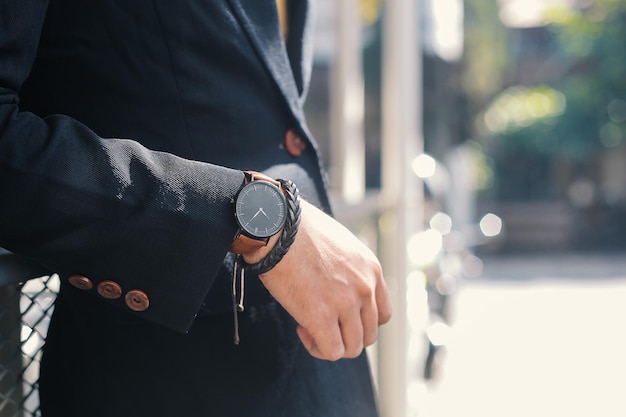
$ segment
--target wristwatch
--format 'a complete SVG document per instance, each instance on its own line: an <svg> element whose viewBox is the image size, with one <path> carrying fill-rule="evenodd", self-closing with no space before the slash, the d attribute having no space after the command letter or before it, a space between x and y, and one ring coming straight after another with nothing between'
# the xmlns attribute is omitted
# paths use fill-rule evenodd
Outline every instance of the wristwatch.
<svg viewBox="0 0 626 417"><path fill-rule="evenodd" d="M230 252L237 254L248 254L266 245L271 237L281 231L285 223L288 212L287 202L282 189L281 183L263 174L252 171L245 171L246 183L237 194L234 201L234 213L239 229L230 247Z"/></svg>

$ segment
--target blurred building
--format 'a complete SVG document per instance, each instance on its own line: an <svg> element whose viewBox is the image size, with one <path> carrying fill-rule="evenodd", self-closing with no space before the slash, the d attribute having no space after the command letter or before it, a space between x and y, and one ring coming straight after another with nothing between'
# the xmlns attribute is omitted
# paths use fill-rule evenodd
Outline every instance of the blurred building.
<svg viewBox="0 0 626 417"><path fill-rule="evenodd" d="M479 140L493 162L494 182L490 189L481 193L481 202L501 215L505 224L505 235L496 249L510 251L595 251L620 250L626 248L626 237L622 232L626 227L626 147L626 84L622 75L626 59L618 46L625 35L626 7L623 2L566 0L500 0L496 16L500 23L491 27L495 40L475 36L477 23L484 24L486 11L480 8L477 1L466 0L473 8L465 27L474 31L473 41L487 43L491 49L493 65L497 70L491 80L495 89L472 103L467 122L472 136ZM472 44L470 53L481 54L480 46ZM465 85L465 90L478 95Z"/></svg>

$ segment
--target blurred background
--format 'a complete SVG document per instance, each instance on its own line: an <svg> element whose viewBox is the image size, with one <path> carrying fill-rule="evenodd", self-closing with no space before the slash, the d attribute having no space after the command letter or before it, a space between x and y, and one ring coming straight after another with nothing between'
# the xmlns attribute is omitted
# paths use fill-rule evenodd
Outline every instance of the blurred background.
<svg viewBox="0 0 626 417"><path fill-rule="evenodd" d="M621 0L318 0L314 73L306 111L329 171L337 216L370 243L380 254L396 306L394 319L370 354L378 380L383 416L555 416L626 416L621 392L626 386L626 339L622 335L625 325L626 241L626 2Z"/></svg>
<svg viewBox="0 0 626 417"><path fill-rule="evenodd" d="M335 215L370 245L380 257L394 306L394 318L381 329L378 343L368 349L379 394L382 417L483 417L626 416L623 392L626 388L626 301L626 16L626 0L316 0L317 14L314 66L306 113L328 171ZM0 269L0 417L39 417L37 383L41 351L59 282L56 276L32 279L19 286ZM0 264L24 277L38 277L43 273L0 250Z"/></svg>

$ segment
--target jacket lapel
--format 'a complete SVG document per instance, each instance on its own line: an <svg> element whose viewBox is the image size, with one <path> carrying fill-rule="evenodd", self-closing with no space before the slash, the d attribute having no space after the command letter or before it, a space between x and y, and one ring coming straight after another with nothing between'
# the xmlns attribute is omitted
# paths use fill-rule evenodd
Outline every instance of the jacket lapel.
<svg viewBox="0 0 626 417"><path fill-rule="evenodd" d="M289 3L289 36L286 44L289 57L300 96L306 95L310 79L313 57L313 46L312 37L310 32L313 31L313 21L310 0L291 0Z"/></svg>
<svg viewBox="0 0 626 417"><path fill-rule="evenodd" d="M281 34L277 11L274 0L229 0L242 26L248 34L252 44L262 60L271 73L295 114L299 115L300 95L301 88L296 84L295 75L291 67L286 47ZM290 34L292 29L303 32L295 26L290 24ZM261 25L254 22L269 22Z"/></svg>
<svg viewBox="0 0 626 417"><path fill-rule="evenodd" d="M288 0L289 32L287 45L283 42L275 0L228 0L244 29L248 34L255 49L275 79L302 131L316 153L321 174L324 170L320 152L306 124L302 106L308 87L313 56L313 48L308 31L313 30L310 7L312 0ZM331 205L326 194L322 193L324 206L330 209ZM326 176L321 175L321 182L326 186ZM254 22L266 22L265 27ZM290 57L293 62L290 66Z"/></svg>

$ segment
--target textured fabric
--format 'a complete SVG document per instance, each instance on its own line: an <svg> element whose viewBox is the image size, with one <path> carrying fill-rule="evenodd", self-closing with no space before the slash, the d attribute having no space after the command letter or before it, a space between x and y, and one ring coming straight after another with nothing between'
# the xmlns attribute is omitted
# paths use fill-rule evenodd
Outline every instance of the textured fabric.
<svg viewBox="0 0 626 417"><path fill-rule="evenodd" d="M275 303L250 307L240 316L240 345L234 346L232 315L218 314L197 319L188 335L168 331L140 320L129 320L120 312L107 305L87 305L84 299L67 300L63 298L56 303L55 320L63 320L67 325L52 328L44 355L41 379L43 417L175 417L376 417L376 407L365 354L356 359L333 362L317 360L308 354L295 334L295 322ZM83 314L72 314L78 308Z"/></svg>
<svg viewBox="0 0 626 417"><path fill-rule="evenodd" d="M300 345L293 322L254 276L246 276L246 311L240 315L241 346L233 345L233 321L229 292L231 257L226 253L236 230L231 201L245 180L241 169L261 171L272 177L294 180L304 198L326 210L330 210L316 145L306 125L303 108L311 66L310 11L307 0L290 0L288 10L290 30L286 44L282 37L275 0L90 0L0 0L0 219L0 245L43 264L61 276L62 285L45 346L40 383L43 417L229 416L368 417L377 413L366 357L335 362L314 360ZM116 281L123 291L142 289L151 300L148 310L131 312L123 298L108 301L97 295L96 285L105 280ZM288 130L295 129L307 143L306 151L297 159L284 150L283 141ZM71 274L82 274L94 283L93 290L78 290L67 283Z"/></svg>

